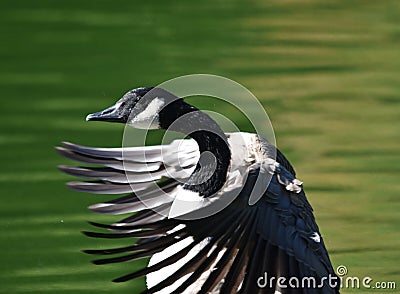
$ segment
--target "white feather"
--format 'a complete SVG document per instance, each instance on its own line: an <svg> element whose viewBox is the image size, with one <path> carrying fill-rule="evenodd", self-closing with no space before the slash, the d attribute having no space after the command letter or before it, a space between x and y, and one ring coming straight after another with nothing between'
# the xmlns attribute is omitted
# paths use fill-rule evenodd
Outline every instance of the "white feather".
<svg viewBox="0 0 400 294"><path fill-rule="evenodd" d="M186 256L175 263L147 275L146 280L147 288L151 288L165 279L181 268L185 264L189 261L209 243L209 239L205 239L192 248ZM191 236L168 247L161 252L154 254L149 261L149 267L160 262L178 252L190 244L195 241ZM204 283L213 270L216 264L220 259L226 250L227 249L222 249L213 263L208 270L207 270L198 278L196 282L189 286L182 294L190 294L199 292ZM177 282L155 293L159 294L168 294L172 292L176 289L189 277L190 273L175 281ZM179 225L168 233L171 233L184 227L183 225ZM214 246L209 253L216 249Z"/></svg>
<svg viewBox="0 0 400 294"><path fill-rule="evenodd" d="M312 236L310 238L317 243L320 243L321 239L320 235L316 232L314 232Z"/></svg>
<svg viewBox="0 0 400 294"><path fill-rule="evenodd" d="M177 193L175 198L171 206L169 213L168 218L175 218L181 216L190 212L196 211L205 206L208 200L200 196L198 192L196 192L184 189L181 185L176 187Z"/></svg>

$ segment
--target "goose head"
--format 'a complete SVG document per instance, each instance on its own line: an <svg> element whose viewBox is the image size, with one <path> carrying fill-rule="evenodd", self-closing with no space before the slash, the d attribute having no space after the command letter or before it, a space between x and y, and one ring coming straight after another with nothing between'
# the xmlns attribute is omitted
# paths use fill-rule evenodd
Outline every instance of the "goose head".
<svg viewBox="0 0 400 294"><path fill-rule="evenodd" d="M133 127L141 129L161 129L163 124L160 120L160 113L165 112L165 108L170 104L180 104L184 101L182 99L160 88L146 87L141 87L129 91L124 94L121 99L117 101L114 105L96 113L89 114L86 118L87 121L94 121L117 122L127 124Z"/></svg>

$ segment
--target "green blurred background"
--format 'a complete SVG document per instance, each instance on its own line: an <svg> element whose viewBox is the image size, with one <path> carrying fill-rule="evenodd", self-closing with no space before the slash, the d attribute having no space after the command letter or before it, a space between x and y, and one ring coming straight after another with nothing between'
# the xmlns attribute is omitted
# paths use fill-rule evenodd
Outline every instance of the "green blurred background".
<svg viewBox="0 0 400 294"><path fill-rule="evenodd" d="M107 107L129 88L153 85L184 74L209 73L228 77L248 87L260 100L270 116L275 129L278 146L292 162L305 186L335 266L346 265L351 276L370 276L376 281L395 281L400 288L400 217L399 145L400 91L400 5L399 0L385 1L274 0L231 1L225 0L195 2L183 1L8 1L2 0L0 14L1 45L0 49L1 129L0 137L1 171L0 242L1 246L0 293L136 293L144 287L144 280L115 285L109 280L146 263L97 266L90 264L91 257L81 253L80 249L97 248L118 245L113 241L88 239L78 232L89 229L86 220L111 220L88 212L85 207L105 197L71 192L63 184L70 178L57 170L56 165L68 162L54 152L53 147L63 140L95 146L121 146L123 126L84 122L85 114ZM368 290L372 293L386 293L390 290Z"/></svg>

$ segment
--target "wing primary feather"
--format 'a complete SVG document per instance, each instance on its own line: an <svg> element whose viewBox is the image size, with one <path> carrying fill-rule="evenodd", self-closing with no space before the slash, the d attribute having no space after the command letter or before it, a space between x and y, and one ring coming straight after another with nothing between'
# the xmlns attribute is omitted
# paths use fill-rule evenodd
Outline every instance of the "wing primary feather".
<svg viewBox="0 0 400 294"><path fill-rule="evenodd" d="M236 293L243 281L247 268L249 265L249 254L251 250L254 238L256 234L256 230L248 230L251 232L249 236L247 235L242 238L238 246L239 251L230 269L225 278L225 280L220 290L220 294L225 294Z"/></svg>
<svg viewBox="0 0 400 294"><path fill-rule="evenodd" d="M144 210L139 212L138 212L133 215L132 215L117 222L115 223L134 223L142 220L157 214L157 213L152 210Z"/></svg>
<svg viewBox="0 0 400 294"><path fill-rule="evenodd" d="M109 214L122 214L140 211L142 210L146 210L150 208L157 208L167 203L171 203L173 200L173 196L168 194L163 193L159 196L148 198L141 198L142 201L138 201L120 204L114 204L100 203L92 205L89 208L90 210L98 213Z"/></svg>
<svg viewBox="0 0 400 294"><path fill-rule="evenodd" d="M89 237L102 238L108 239L129 238L141 238L145 237L146 238L154 236L161 235L165 232L165 228L161 228L163 229L154 230L150 230L138 231L126 233L102 233L83 231L82 233L87 236Z"/></svg>
<svg viewBox="0 0 400 294"><path fill-rule="evenodd" d="M124 282L138 277L143 276L148 274L159 270L176 262L180 259L187 255L192 248L200 242L192 242L187 246L171 256L151 266L142 269L133 273L122 276L113 280L113 282Z"/></svg>
<svg viewBox="0 0 400 294"><path fill-rule="evenodd" d="M165 149L166 145L151 146L139 147L115 148L101 148L89 147L75 144L67 142L63 142L63 147L69 150L86 156L106 158L114 158L119 160L123 160L121 159L132 161L145 162L158 161L162 154L163 149Z"/></svg>
<svg viewBox="0 0 400 294"><path fill-rule="evenodd" d="M115 183L100 181L86 182L82 182L74 181L72 182L68 182L67 185L70 189L75 191L96 194L116 194L131 193L133 189L137 190L144 189L151 185L152 182L141 183L128 185L128 184Z"/></svg>
<svg viewBox="0 0 400 294"><path fill-rule="evenodd" d="M106 166L110 164L117 164L122 166L122 162L114 158L98 158L80 154L70 150L63 147L55 147L55 150L61 155L66 158L76 161L84 163L100 165L104 165Z"/></svg>
<svg viewBox="0 0 400 294"><path fill-rule="evenodd" d="M251 258L249 262L249 270L248 270L244 279L242 288L240 292L243 293L257 293L258 289L257 284L257 280L258 276L260 273L261 264L262 260L259 260L260 256L262 256L263 252L265 249L265 240L260 237L259 237L256 242L254 248L251 253Z"/></svg>
<svg viewBox="0 0 400 294"><path fill-rule="evenodd" d="M153 222L159 220L165 219L165 215L170 208L170 205L171 204L167 203L160 206L156 210L145 210L137 212L135 214L115 223L116 224L127 224L136 225L144 223Z"/></svg>
<svg viewBox="0 0 400 294"><path fill-rule="evenodd" d="M139 218L133 219L128 218L115 223L113 224L116 225L137 225L155 222L158 221L165 219L165 217L155 212L152 213L147 215L145 215L141 216L139 220ZM171 206L169 205L171 204L167 203L168 206ZM137 214L143 211L139 211ZM161 206L157 208L159 209Z"/></svg>
<svg viewBox="0 0 400 294"><path fill-rule="evenodd" d="M106 176L110 177L116 174L124 174L124 172L119 170L117 170L107 167L98 167L94 168L90 167L72 166L68 165L59 165L58 168L61 171L67 174L78 177L89 178L97 178Z"/></svg>
<svg viewBox="0 0 400 294"><path fill-rule="evenodd" d="M114 230L130 230L149 229L153 229L168 228L168 230L178 225L179 223L177 220L173 219L164 219L166 220L157 221L152 223L148 223L139 225L123 225L125 226L103 224L95 222L90 222L88 223L96 227L109 229Z"/></svg>
<svg viewBox="0 0 400 294"><path fill-rule="evenodd" d="M136 244L124 247L110 249L94 250L84 250L85 253L91 254L95 254L104 255L113 254L143 250L151 249L160 246L165 248L177 241L177 238L184 238L189 235L183 228L170 234L166 236L160 237L156 239L151 239L147 242L139 244Z"/></svg>
<svg viewBox="0 0 400 294"><path fill-rule="evenodd" d="M276 271L278 267L278 261L279 251L278 247L277 247L273 245L268 242L266 242L264 250L261 257L261 264L260 275L264 275L264 273L267 273L267 275L272 275L276 277ZM268 287L266 287L262 290L266 293L274 293L275 291L276 284L276 280L269 280L271 281L268 285Z"/></svg>
<svg viewBox="0 0 400 294"><path fill-rule="evenodd" d="M97 179L110 182L128 184L141 183L153 181L157 181L168 174L168 172L165 168L161 168L154 171L145 170L140 172L134 172L122 169L116 169L108 167L80 167L65 165L59 165L59 170L69 175L89 179Z"/></svg>
<svg viewBox="0 0 400 294"><path fill-rule="evenodd" d="M231 265L237 253L239 242L246 236L247 236L253 225L253 221L255 217L256 213L250 213L249 219L244 220L245 224L243 228L239 228L239 232L234 233L234 235L227 245L227 249L214 267L214 269L204 283L198 294L206 294L212 291L225 276L229 269L229 265Z"/></svg>
<svg viewBox="0 0 400 294"><path fill-rule="evenodd" d="M166 234L169 230L173 229L176 225L177 224L171 223L167 224L158 228L151 230L143 230L131 232L123 233L103 233L93 232L83 231L83 234L90 237L103 238L111 239L120 238L138 238L149 237Z"/></svg>
<svg viewBox="0 0 400 294"><path fill-rule="evenodd" d="M161 251L165 249L166 248L163 244L163 246L157 246L150 249L148 249L141 251L135 252L131 254L126 255L117 257L109 258L94 260L93 263L98 265L102 264L106 264L113 263L129 261L146 257L150 256ZM189 236L187 236L182 239L180 240L182 240ZM176 240L173 241L176 242ZM172 243L168 244L169 245Z"/></svg>

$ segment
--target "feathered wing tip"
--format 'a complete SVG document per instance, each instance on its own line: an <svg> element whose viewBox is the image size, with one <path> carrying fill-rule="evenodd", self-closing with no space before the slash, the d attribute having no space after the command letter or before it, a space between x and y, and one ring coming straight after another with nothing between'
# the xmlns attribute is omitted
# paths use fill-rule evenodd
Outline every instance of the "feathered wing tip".
<svg viewBox="0 0 400 294"><path fill-rule="evenodd" d="M56 147L57 152L68 159L87 164L96 165L88 167L80 167L63 165L59 166L60 170L70 175L87 179L86 181L75 181L67 183L68 187L77 191L98 194L122 194L129 193L130 195L103 203L93 205L89 208L98 213L120 214L152 209L163 214L168 212L165 205L172 202L174 198L174 190L181 180L185 180L192 172L199 158L197 144L192 140L175 140L169 145L123 148L95 148L77 145L70 143L64 142L62 147ZM185 149L181 150L183 145Z"/></svg>

